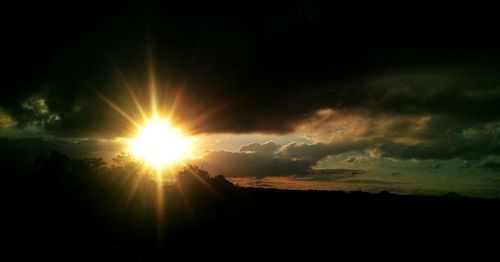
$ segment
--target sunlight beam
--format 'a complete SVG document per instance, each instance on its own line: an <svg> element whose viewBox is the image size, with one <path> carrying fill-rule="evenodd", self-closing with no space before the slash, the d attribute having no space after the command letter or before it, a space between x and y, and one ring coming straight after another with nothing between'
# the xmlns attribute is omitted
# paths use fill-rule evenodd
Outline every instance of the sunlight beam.
<svg viewBox="0 0 500 262"><path fill-rule="evenodd" d="M124 117L130 122L137 128L140 127L139 123L133 119L130 115L123 110L117 105L103 95L97 92L95 92L97 96L107 103L110 106L116 111Z"/></svg>

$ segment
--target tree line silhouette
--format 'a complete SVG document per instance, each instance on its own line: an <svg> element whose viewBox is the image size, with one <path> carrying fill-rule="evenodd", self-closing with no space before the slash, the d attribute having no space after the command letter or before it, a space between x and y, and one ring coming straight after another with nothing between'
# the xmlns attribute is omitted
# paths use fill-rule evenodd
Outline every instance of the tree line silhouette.
<svg viewBox="0 0 500 262"><path fill-rule="evenodd" d="M255 259L271 254L277 255L281 258L290 257L302 250L310 256L324 254L325 250L333 250L338 254L348 254L358 248L369 248L380 251L388 245L410 251L418 247L404 244L420 238L426 238L417 246L426 251L436 250L442 241L450 241L455 245L472 247L472 239L486 251L495 244L481 238L480 233L499 234L499 199L477 199L461 197L403 196L387 193L373 194L361 192L276 190L238 187L220 175L214 177L198 166L187 166L176 175L176 182L167 184L160 183L142 163L127 153L118 154L109 166L100 158L73 159L55 150L50 155L37 158L34 162L32 174L22 183L7 183L3 190L5 230L4 236L7 240L5 248L19 257L33 255L54 260L79 260L144 261L151 260L196 261L201 259L236 260L240 257ZM382 236L390 236L384 243L375 240ZM16 170L6 170L12 176ZM236 252L239 257L230 254Z"/></svg>

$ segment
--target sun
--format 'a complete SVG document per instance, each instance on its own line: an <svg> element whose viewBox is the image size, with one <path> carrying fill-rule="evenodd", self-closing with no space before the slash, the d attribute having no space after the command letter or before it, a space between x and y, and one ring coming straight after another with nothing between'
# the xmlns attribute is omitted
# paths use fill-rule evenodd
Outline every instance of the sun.
<svg viewBox="0 0 500 262"><path fill-rule="evenodd" d="M146 123L145 125L139 128L139 131L135 138L131 139L130 144L130 152L137 157L141 158L148 164L160 170L166 166L172 165L178 163L187 158L190 154L190 139L186 136L178 129L174 128L169 121L155 118Z"/></svg>

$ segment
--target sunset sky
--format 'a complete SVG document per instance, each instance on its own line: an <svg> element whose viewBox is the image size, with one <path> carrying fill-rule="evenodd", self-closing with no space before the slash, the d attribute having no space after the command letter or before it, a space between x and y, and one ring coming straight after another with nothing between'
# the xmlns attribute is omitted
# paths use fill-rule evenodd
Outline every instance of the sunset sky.
<svg viewBox="0 0 500 262"><path fill-rule="evenodd" d="M116 5L89 4L78 6L43 5L26 10L21 6L10 6L13 12L18 12L20 21L30 16L32 23L18 23L2 19L4 76L0 101L0 147L3 154L41 154L57 149L73 157L101 157L107 160L127 149L127 140L137 132L130 119L141 121L141 107L150 116L153 106L186 136L192 138L192 151L186 162L193 162L215 174L222 174L239 185L278 188L362 190L373 192L386 191L404 194L441 194L452 191L471 196L496 197L500 195L500 44L498 11L483 2L440 5L434 1L414 1L414 5L373 3L360 9L360 3L340 4L333 1L292 1L281 4L212 3Z"/></svg>

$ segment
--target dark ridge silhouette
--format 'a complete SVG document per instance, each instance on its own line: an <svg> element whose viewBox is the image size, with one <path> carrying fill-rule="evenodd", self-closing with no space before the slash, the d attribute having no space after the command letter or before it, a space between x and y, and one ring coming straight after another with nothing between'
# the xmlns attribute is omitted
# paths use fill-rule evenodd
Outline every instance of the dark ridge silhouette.
<svg viewBox="0 0 500 262"><path fill-rule="evenodd" d="M388 192L373 194L361 192L279 190L237 187L220 175L211 177L208 172L196 166L187 166L178 174L176 183L160 185L142 168L140 163L128 154L119 154L109 168L103 160L94 158L72 159L57 151L47 156L39 157L35 162L28 180L24 177L29 175L13 169L6 170L10 178L2 190L2 230L4 257L14 256L19 261L35 256L38 260L63 261L143 261L258 260L275 258L281 260L306 255L308 260L339 259L345 255L361 258L365 255L382 258L396 251L423 257L450 252L457 254L471 252L478 257L493 252L498 244L490 238L500 234L499 199L475 199L448 194L443 197L394 195Z"/></svg>
<svg viewBox="0 0 500 262"><path fill-rule="evenodd" d="M454 198L463 198L465 197L455 192L451 191L443 195L443 197Z"/></svg>

